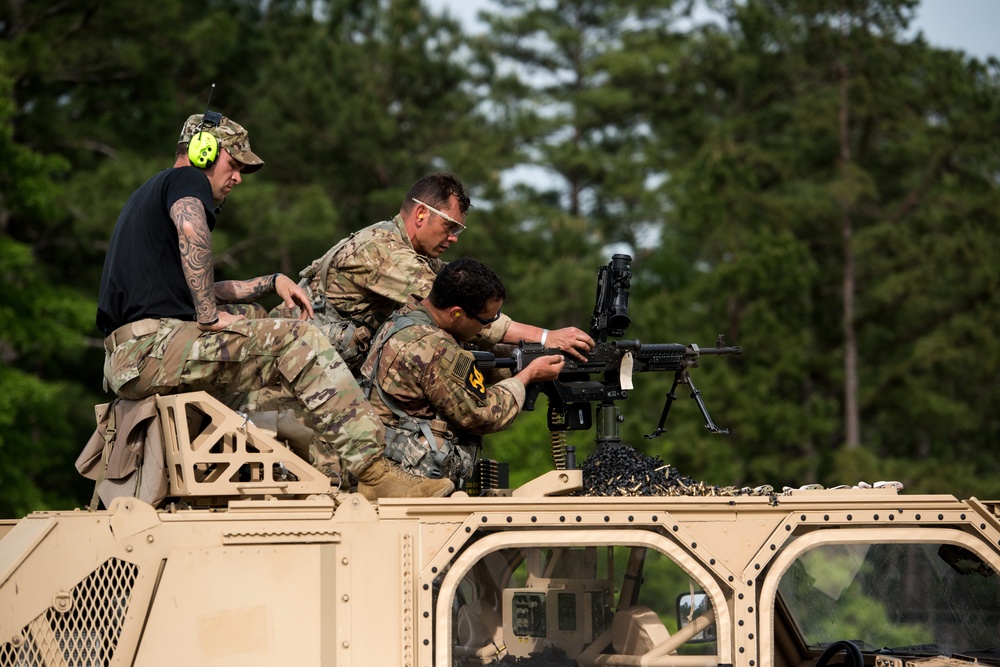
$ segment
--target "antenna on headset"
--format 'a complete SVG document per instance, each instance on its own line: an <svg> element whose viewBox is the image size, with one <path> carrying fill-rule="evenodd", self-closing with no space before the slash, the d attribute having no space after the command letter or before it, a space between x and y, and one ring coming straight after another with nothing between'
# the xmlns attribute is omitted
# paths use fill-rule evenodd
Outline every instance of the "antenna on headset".
<svg viewBox="0 0 1000 667"><path fill-rule="evenodd" d="M210 111L210 105L215 86L213 81L211 88L206 109L201 121L197 126L196 131L191 138L188 147L188 158L192 166L202 169L207 169L215 162L220 150L219 139L211 132L205 135L204 130L220 126L223 118L221 112Z"/></svg>
<svg viewBox="0 0 1000 667"><path fill-rule="evenodd" d="M209 110L216 83L212 82L205 113L203 115L203 119L199 126L199 140L205 126L212 127L218 126L221 122L221 112L212 112Z"/></svg>

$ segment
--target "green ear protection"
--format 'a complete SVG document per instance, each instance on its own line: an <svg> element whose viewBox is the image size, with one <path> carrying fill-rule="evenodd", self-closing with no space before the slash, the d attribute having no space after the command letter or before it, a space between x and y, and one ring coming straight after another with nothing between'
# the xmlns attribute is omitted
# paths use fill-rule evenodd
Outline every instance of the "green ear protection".
<svg viewBox="0 0 1000 667"><path fill-rule="evenodd" d="M217 137L208 130L220 126L223 114L206 110L201 123L198 127L198 132L191 138L188 148L188 157L193 166L203 169L210 168L218 156L219 150L219 142Z"/></svg>
<svg viewBox="0 0 1000 667"><path fill-rule="evenodd" d="M203 169L211 167L218 155L219 147L218 139L210 132L203 127L193 136L189 143L188 150L188 157L193 166Z"/></svg>

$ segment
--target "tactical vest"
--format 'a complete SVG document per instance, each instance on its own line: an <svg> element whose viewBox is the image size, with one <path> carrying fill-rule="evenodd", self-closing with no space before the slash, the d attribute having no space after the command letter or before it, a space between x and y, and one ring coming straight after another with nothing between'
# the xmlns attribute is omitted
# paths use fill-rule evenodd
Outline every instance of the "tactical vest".
<svg viewBox="0 0 1000 667"><path fill-rule="evenodd" d="M329 301L327 295L327 280L331 263L334 257L358 232L354 232L337 244L299 273L301 279L298 285L307 292L312 304L315 318L313 322L321 330L341 356L353 373L357 374L364 360L374 331L372 326L366 322L359 322L343 316ZM317 275L319 282L317 291L311 288L312 279Z"/></svg>
<svg viewBox="0 0 1000 667"><path fill-rule="evenodd" d="M471 477L480 447L480 439L465 440L450 431L448 422L442 419L428 419L410 416L400 409L383 390L377 380L382 353L388 340L406 328L416 325L426 325L437 326L426 312L418 310L402 314L393 314L384 326L393 326L394 330L381 341L374 352L375 359L370 376L362 378L361 382L366 398L370 398L372 386L377 390L380 399L399 420L396 426L386 426L386 445L384 456L398 462L404 470L431 478L449 477L461 490L465 480Z"/></svg>

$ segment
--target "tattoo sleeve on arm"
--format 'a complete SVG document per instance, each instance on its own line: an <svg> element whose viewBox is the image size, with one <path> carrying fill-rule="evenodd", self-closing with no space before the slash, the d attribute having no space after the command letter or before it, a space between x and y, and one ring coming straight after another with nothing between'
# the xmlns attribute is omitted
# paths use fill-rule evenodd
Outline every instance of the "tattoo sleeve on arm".
<svg viewBox="0 0 1000 667"><path fill-rule="evenodd" d="M202 202L195 197L186 197L177 201L170 209L170 215L177 229L182 268L193 298L197 322L210 322L218 318L215 296L214 273L211 236Z"/></svg>
<svg viewBox="0 0 1000 667"><path fill-rule="evenodd" d="M221 302L225 303L253 301L260 297L274 293L272 276L265 276L243 281L223 281L216 283L215 288L216 298Z"/></svg>

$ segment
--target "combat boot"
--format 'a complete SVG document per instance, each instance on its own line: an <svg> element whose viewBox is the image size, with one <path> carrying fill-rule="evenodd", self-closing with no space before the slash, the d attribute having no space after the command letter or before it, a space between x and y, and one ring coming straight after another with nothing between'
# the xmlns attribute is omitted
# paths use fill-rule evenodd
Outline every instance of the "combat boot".
<svg viewBox="0 0 1000 667"><path fill-rule="evenodd" d="M357 474L359 492L367 499L373 501L379 498L424 497L445 497L454 491L454 484L448 479L433 479L412 474L403 470L394 462L384 457L379 457L369 466Z"/></svg>

